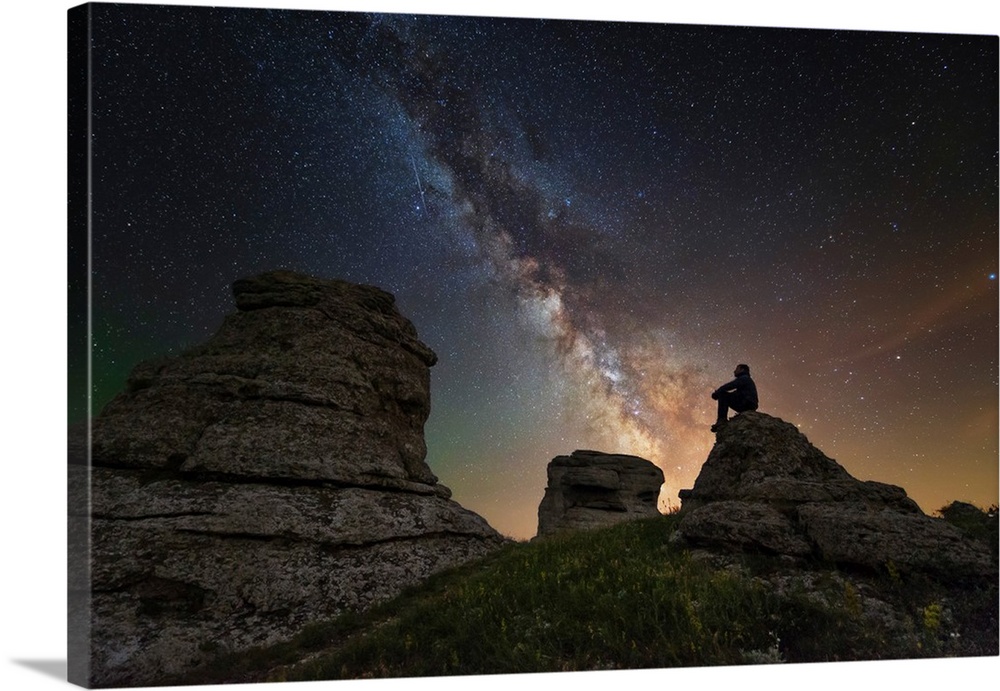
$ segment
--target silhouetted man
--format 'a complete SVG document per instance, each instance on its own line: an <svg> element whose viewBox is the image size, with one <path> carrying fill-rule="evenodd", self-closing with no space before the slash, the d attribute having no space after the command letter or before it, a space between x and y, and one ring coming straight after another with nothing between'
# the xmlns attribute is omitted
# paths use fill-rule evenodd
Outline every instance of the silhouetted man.
<svg viewBox="0 0 1000 691"><path fill-rule="evenodd" d="M738 364L734 372L735 379L721 386L712 393L711 397L718 401L718 410L717 421L710 430L715 433L728 419L728 410L732 409L738 413L758 409L758 396L755 384L750 375L750 367L745 364Z"/></svg>

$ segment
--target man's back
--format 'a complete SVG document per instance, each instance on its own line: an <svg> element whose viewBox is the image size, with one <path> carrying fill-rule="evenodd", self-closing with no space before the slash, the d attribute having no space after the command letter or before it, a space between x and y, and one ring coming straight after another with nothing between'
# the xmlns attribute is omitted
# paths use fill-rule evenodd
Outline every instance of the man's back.
<svg viewBox="0 0 1000 691"><path fill-rule="evenodd" d="M737 376L733 383L734 383L736 390L748 405L752 405L752 409L756 410L759 404L758 395L755 383L748 372Z"/></svg>

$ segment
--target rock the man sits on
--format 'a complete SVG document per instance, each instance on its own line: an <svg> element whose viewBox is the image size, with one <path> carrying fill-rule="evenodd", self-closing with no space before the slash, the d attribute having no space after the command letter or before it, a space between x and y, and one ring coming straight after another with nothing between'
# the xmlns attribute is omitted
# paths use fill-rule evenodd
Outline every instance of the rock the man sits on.
<svg viewBox="0 0 1000 691"><path fill-rule="evenodd" d="M716 423L712 426L711 431L715 432L728 420L728 410L732 409L737 413L758 409L758 396L756 386L750 375L750 367L745 364L738 364L734 371L734 379L719 387L711 394L711 398L718 401L718 411Z"/></svg>

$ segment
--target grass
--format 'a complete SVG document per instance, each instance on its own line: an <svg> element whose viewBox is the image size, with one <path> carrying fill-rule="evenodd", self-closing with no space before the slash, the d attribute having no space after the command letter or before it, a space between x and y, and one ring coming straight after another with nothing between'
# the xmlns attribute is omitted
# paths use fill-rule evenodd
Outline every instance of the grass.
<svg viewBox="0 0 1000 691"><path fill-rule="evenodd" d="M1000 547L1000 527L998 527L998 506L994 504L985 510L966 503L954 502L937 511L943 518L961 531L966 537L986 544L990 549L995 560L998 555L998 547Z"/></svg>
<svg viewBox="0 0 1000 691"><path fill-rule="evenodd" d="M901 575L892 568L860 579L817 563L807 571L764 557L738 557L721 564L669 542L677 516L665 516L604 529L508 546L489 558L442 574L374 609L311 627L289 643L218 661L213 669L180 683L231 681L274 681L514 673L927 657L969 654L996 654L996 589L957 599L934 583Z"/></svg>
<svg viewBox="0 0 1000 691"><path fill-rule="evenodd" d="M731 625L737 612L763 605L764 590L722 572L713 573L692 563L683 553L667 559L666 532L662 520L594 533L512 547L493 560L492 566L459 579L443 579L418 597L409 597L390 622L333 654L301 667L292 678L309 679L350 677L534 672L668 666L698 664L709 658L719 664L741 663L740 649L766 648L772 640L744 627ZM660 645L666 638L675 642L669 647Z"/></svg>

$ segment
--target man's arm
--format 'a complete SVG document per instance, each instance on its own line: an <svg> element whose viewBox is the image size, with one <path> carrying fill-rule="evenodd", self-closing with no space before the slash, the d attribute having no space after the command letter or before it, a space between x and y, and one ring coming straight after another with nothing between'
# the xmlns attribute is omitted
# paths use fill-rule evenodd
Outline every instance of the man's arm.
<svg viewBox="0 0 1000 691"><path fill-rule="evenodd" d="M725 384L724 384L715 390L712 394L712 398L715 399L722 393L727 391L731 391L736 389L737 380L735 379Z"/></svg>

